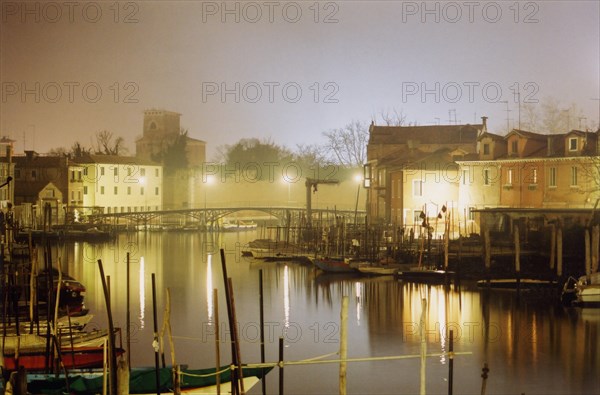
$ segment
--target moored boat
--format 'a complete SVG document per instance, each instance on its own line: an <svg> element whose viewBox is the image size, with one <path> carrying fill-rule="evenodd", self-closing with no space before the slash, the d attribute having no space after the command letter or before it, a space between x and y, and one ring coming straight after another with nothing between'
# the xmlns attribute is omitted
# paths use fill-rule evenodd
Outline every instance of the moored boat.
<svg viewBox="0 0 600 395"><path fill-rule="evenodd" d="M74 369L97 368L102 367L106 357L106 350L104 346L94 346L92 347L76 347L72 348L64 347L61 350L61 363L67 369ZM48 358L45 350L32 350L30 351L22 351L3 354L3 369L10 371L15 371L20 365L31 372L47 370L52 358ZM121 355L125 352L121 348L117 348L117 355Z"/></svg>
<svg viewBox="0 0 600 395"><path fill-rule="evenodd" d="M397 272L397 276L401 279L406 281L421 282L442 282L449 281L455 276L455 272L451 271L431 269L416 267L409 270L403 270Z"/></svg>
<svg viewBox="0 0 600 395"><path fill-rule="evenodd" d="M181 369L180 386L181 392L188 394L217 394L215 367L205 369ZM133 368L130 373L129 394L156 394L156 370L152 368ZM69 393L76 394L102 393L104 379L101 373L76 375L71 373L68 378L69 386ZM31 376L28 385L28 391L35 393L46 393L50 390L55 393L67 392L66 378L51 375ZM256 368L242 367L244 390L247 391L259 382L272 368ZM160 368L159 373L159 390L161 394L173 394L172 368ZM220 388L221 393L231 393L231 371L228 366L219 368Z"/></svg>
<svg viewBox="0 0 600 395"><path fill-rule="evenodd" d="M310 258L311 262L318 268L325 272L332 273L358 273L357 266L351 265L351 263L348 259L340 258L321 257L321 258L314 257Z"/></svg>
<svg viewBox="0 0 600 395"><path fill-rule="evenodd" d="M517 288L531 290L531 289L552 288L556 288L558 285L556 281L552 280L533 279L527 278L520 279L512 278L503 278L499 279L479 280L476 285L481 288L486 287L497 289L517 290Z"/></svg>
<svg viewBox="0 0 600 395"><path fill-rule="evenodd" d="M577 279L570 277L564 285L561 299L566 303L570 303L583 306L600 306L600 271L589 275L582 276Z"/></svg>

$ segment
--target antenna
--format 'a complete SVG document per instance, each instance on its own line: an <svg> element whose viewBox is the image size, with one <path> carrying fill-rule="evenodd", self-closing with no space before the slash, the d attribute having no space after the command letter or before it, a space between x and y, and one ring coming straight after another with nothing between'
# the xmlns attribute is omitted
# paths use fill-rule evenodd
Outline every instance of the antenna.
<svg viewBox="0 0 600 395"><path fill-rule="evenodd" d="M511 132L510 131L510 119L509 114L511 111L509 108L509 104L507 100L503 100L505 101L499 101L499 103L505 103L506 105L506 110L505 110L507 114L506 116L507 126L507 133Z"/></svg>

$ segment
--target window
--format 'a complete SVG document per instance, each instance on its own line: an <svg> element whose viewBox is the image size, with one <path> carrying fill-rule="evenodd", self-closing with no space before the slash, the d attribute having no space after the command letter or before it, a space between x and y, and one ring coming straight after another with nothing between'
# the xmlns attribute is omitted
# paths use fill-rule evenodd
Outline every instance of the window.
<svg viewBox="0 0 600 395"><path fill-rule="evenodd" d="M576 186L578 185L577 172L578 168L574 166L572 167L571 168L571 186Z"/></svg>
<svg viewBox="0 0 600 395"><path fill-rule="evenodd" d="M77 173L78 175L77 179L79 180L77 181L81 181L82 179L82 172L80 169Z"/></svg>
<svg viewBox="0 0 600 395"><path fill-rule="evenodd" d="M518 152L518 140L513 140L511 144L511 151L513 154L517 154Z"/></svg>
<svg viewBox="0 0 600 395"><path fill-rule="evenodd" d="M105 169L102 165L100 168L100 175L103 176L105 175Z"/></svg>
<svg viewBox="0 0 600 395"><path fill-rule="evenodd" d="M114 194L117 195L118 193L118 187L116 186L114 186Z"/></svg>
<svg viewBox="0 0 600 395"><path fill-rule="evenodd" d="M145 176L145 168L141 168L140 170L140 174L141 176Z"/></svg>
<svg viewBox="0 0 600 395"><path fill-rule="evenodd" d="M513 177L513 170L511 169L507 169L507 177L506 181L507 185L512 185Z"/></svg>
<svg viewBox="0 0 600 395"><path fill-rule="evenodd" d="M488 143L485 143L483 146L483 154L485 155L489 155L490 151L490 147Z"/></svg>
<svg viewBox="0 0 600 395"><path fill-rule="evenodd" d="M75 179L75 170L71 170L71 181L74 181Z"/></svg>
<svg viewBox="0 0 600 395"><path fill-rule="evenodd" d="M118 166L115 166L113 169L113 174L116 178L118 175Z"/></svg>
<svg viewBox="0 0 600 395"><path fill-rule="evenodd" d="M73 191L71 191L71 200L74 201L75 199L75 192Z"/></svg>
<svg viewBox="0 0 600 395"><path fill-rule="evenodd" d="M85 186L83 188L83 194L86 195L88 194L88 188L89 187Z"/></svg>
<svg viewBox="0 0 600 395"><path fill-rule="evenodd" d="M15 169L14 174L15 174L15 178L19 179L21 176L21 174L20 169Z"/></svg>
<svg viewBox="0 0 600 395"><path fill-rule="evenodd" d="M413 196L417 197L422 196L423 196L423 182L420 180L413 180Z"/></svg>
<svg viewBox="0 0 600 395"><path fill-rule="evenodd" d="M107 210L108 210L108 214L112 213L111 212L111 207L108 207Z"/></svg>
<svg viewBox="0 0 600 395"><path fill-rule="evenodd" d="M537 184L537 168L533 168L532 170L531 168L531 183L533 184Z"/></svg>
<svg viewBox="0 0 600 395"><path fill-rule="evenodd" d="M568 142L569 150L570 151L577 151L577 138L569 138L569 144Z"/></svg>
<svg viewBox="0 0 600 395"><path fill-rule="evenodd" d="M32 170L31 173L31 177L34 181L37 177L37 173L36 170Z"/></svg>
<svg viewBox="0 0 600 395"><path fill-rule="evenodd" d="M155 170L155 176L158 177L159 177L159 170L157 167Z"/></svg>
<svg viewBox="0 0 600 395"><path fill-rule="evenodd" d="M129 185L127 188L127 194L130 195L131 195L131 188Z"/></svg>
<svg viewBox="0 0 600 395"><path fill-rule="evenodd" d="M104 195L102 194L104 194L104 190L105 188L106 187L102 186L100 188L100 194Z"/></svg>
<svg viewBox="0 0 600 395"><path fill-rule="evenodd" d="M549 169L548 184L551 187L555 187L557 186L556 181L557 175L557 171L556 167L552 167Z"/></svg>
<svg viewBox="0 0 600 395"><path fill-rule="evenodd" d="M88 175L88 167L86 167L88 166L84 167L83 171L83 175L86 176Z"/></svg>
<svg viewBox="0 0 600 395"><path fill-rule="evenodd" d="M465 185L467 184L467 179L468 181L469 174L468 170L463 170L462 173L462 184Z"/></svg>
<svg viewBox="0 0 600 395"><path fill-rule="evenodd" d="M490 185L490 170L488 169L484 169L483 172L483 184L486 185Z"/></svg>
<svg viewBox="0 0 600 395"><path fill-rule="evenodd" d="M155 195L159 195L159 187L155 187Z"/></svg>
<svg viewBox="0 0 600 395"><path fill-rule="evenodd" d="M78 191L77 196L78 194L78 201L81 201L82 199L81 191Z"/></svg>
<svg viewBox="0 0 600 395"><path fill-rule="evenodd" d="M144 189L143 185L140 189L141 196L142 195L144 195Z"/></svg>

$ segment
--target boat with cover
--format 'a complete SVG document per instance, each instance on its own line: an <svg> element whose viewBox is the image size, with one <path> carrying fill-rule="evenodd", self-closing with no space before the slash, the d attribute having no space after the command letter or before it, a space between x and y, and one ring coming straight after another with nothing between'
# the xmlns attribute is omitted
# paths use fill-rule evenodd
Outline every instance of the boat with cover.
<svg viewBox="0 0 600 395"><path fill-rule="evenodd" d="M216 378L218 373L220 379L220 392L224 394L231 393L231 372L229 365L220 368L217 374L216 368L198 369L181 369L180 382L181 392L187 394L217 394ZM156 394L156 368L133 368L130 373L129 394ZM89 394L102 393L104 378L101 373L76 375L71 372L68 378L70 394ZM62 394L67 392L65 376L57 378L53 375L38 375L29 377L28 390L33 393L56 394ZM252 368L243 366L242 371L244 390L247 391L259 382L273 368ZM159 389L161 394L173 394L173 368L159 368Z"/></svg>
<svg viewBox="0 0 600 395"><path fill-rule="evenodd" d="M564 285L561 299L566 303L571 303L576 305L591 306L600 306L600 271L589 275L582 276L577 279L570 277Z"/></svg>
<svg viewBox="0 0 600 395"><path fill-rule="evenodd" d="M316 257L309 258L313 264L318 268L328 273L358 273L358 264L354 264L351 259L346 258Z"/></svg>

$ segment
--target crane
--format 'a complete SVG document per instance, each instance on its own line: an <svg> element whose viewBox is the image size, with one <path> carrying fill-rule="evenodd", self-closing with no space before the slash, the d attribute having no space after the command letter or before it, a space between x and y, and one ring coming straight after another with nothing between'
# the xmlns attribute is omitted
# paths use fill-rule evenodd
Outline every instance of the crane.
<svg viewBox="0 0 600 395"><path fill-rule="evenodd" d="M339 184L339 181L335 179L315 179L307 177L305 182L306 190L306 198L307 220L307 224L309 228L312 227L312 199L311 192L317 192L317 184Z"/></svg>

